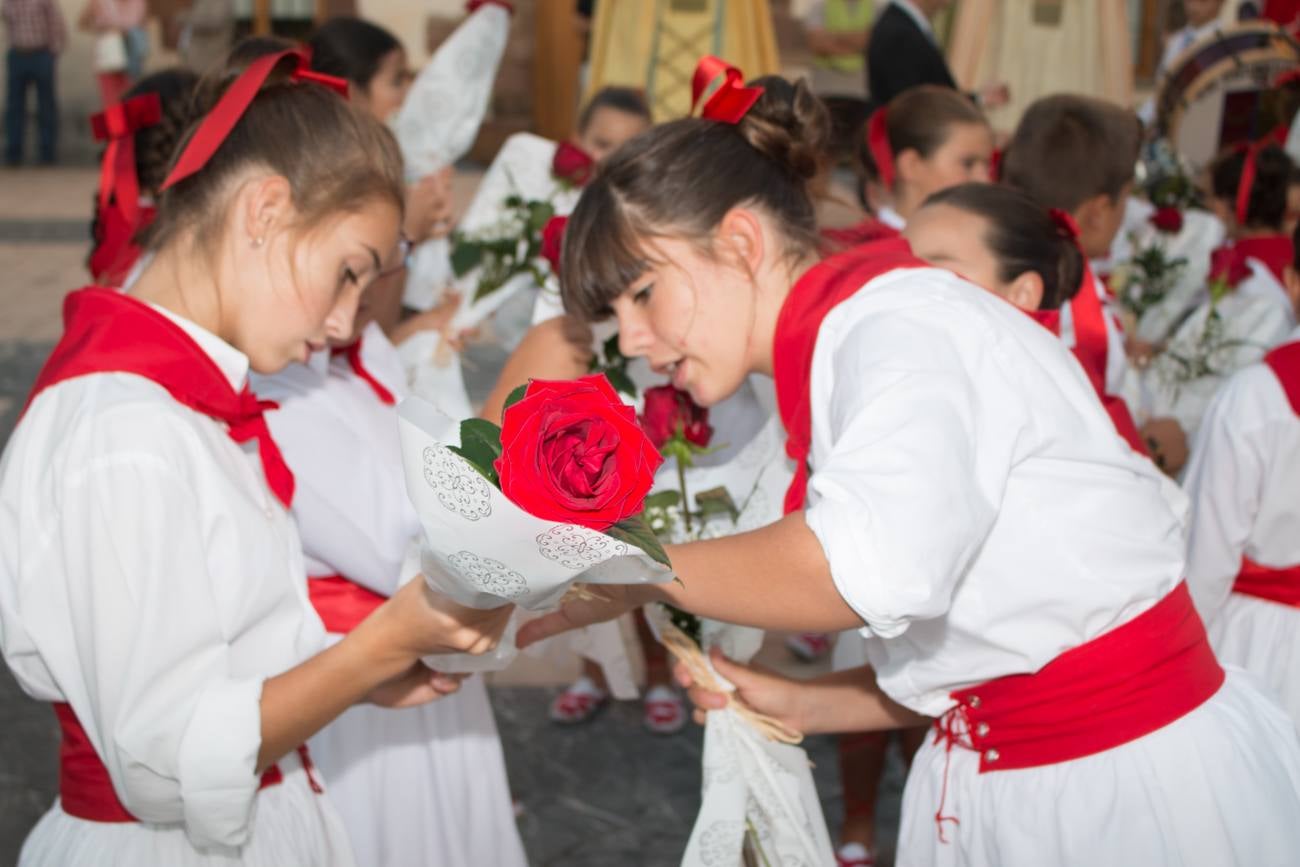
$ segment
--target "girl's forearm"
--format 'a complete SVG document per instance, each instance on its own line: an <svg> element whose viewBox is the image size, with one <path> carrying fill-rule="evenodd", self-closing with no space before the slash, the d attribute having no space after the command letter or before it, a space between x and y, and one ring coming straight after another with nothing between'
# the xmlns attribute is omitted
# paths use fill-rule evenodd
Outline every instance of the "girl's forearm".
<svg viewBox="0 0 1300 867"><path fill-rule="evenodd" d="M905 707L888 697L877 684L874 671L867 665L859 668L833 673L799 684L799 714L800 730L807 734L823 734L886 730L926 725L932 720Z"/></svg>

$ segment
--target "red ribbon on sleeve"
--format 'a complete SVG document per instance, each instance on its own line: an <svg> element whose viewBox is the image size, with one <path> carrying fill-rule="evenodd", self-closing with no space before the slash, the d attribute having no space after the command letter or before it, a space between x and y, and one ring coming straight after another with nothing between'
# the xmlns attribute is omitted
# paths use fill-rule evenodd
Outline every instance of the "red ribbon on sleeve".
<svg viewBox="0 0 1300 867"><path fill-rule="evenodd" d="M719 87L703 104L699 117L736 125L752 107L764 92L763 87L745 87L742 71L713 55L707 55L699 61L692 78L692 112L697 108L709 84L722 76L723 80Z"/></svg>

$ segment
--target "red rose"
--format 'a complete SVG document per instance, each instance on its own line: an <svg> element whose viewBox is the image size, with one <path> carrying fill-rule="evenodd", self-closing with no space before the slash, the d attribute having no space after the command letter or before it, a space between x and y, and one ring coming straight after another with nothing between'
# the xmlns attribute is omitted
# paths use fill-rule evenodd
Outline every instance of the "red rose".
<svg viewBox="0 0 1300 867"><path fill-rule="evenodd" d="M1176 206L1164 206L1157 209L1149 218L1149 222L1160 232L1171 234L1175 234L1181 231L1184 221L1182 213Z"/></svg>
<svg viewBox="0 0 1300 867"><path fill-rule="evenodd" d="M637 423L634 410L622 402L604 375L593 375L570 381L530 381L524 397L504 412L502 430L502 453L495 464L503 494L534 517L576 524L600 531L641 512L662 457Z"/></svg>
<svg viewBox="0 0 1300 867"><path fill-rule="evenodd" d="M708 409L697 405L687 392L679 390L669 384L645 390L644 407L642 415L642 425L651 440L657 448L662 448L678 429L682 430L687 442L702 448L707 446L713 435L713 430L708 424Z"/></svg>
<svg viewBox="0 0 1300 867"><path fill-rule="evenodd" d="M1251 274L1251 270L1244 256L1234 246L1223 246L1214 250L1211 256L1210 280L1221 280L1229 287L1235 287Z"/></svg>
<svg viewBox="0 0 1300 867"><path fill-rule="evenodd" d="M558 277L560 271L563 237L568 218L564 216L555 216L550 219L543 229L541 240L540 254L550 265L553 273Z"/></svg>
<svg viewBox="0 0 1300 867"><path fill-rule="evenodd" d="M583 186L589 181L594 171L595 163L592 157L580 148L568 142L562 142L558 146L553 159L552 172L555 177L569 182L576 186Z"/></svg>

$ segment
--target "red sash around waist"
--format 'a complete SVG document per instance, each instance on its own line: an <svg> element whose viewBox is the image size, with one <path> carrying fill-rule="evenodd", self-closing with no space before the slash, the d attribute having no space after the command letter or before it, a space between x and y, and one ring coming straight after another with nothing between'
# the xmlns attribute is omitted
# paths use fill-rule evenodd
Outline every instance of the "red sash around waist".
<svg viewBox="0 0 1300 867"><path fill-rule="evenodd" d="M79 819L98 822L121 823L138 821L118 799L107 770L68 703L55 702L53 707L60 725L61 732L59 785L61 806L64 812ZM313 792L319 793L323 791L314 777L307 748L304 744L297 749ZM260 789L282 783L283 774L277 765L272 765L262 774Z"/></svg>
<svg viewBox="0 0 1300 867"><path fill-rule="evenodd" d="M1234 592L1293 607L1300 608L1300 565L1276 568L1261 565L1243 556L1242 566L1233 586Z"/></svg>
<svg viewBox="0 0 1300 867"><path fill-rule="evenodd" d="M980 751L980 773L1045 766L1101 753L1155 732L1194 710L1214 695L1225 680L1184 581L1148 611L1086 643L1061 654L1036 673L1006 676L951 694L957 704L935 723L937 743ZM936 817L942 838L942 822L958 820L943 814L942 798Z"/></svg>
<svg viewBox="0 0 1300 867"><path fill-rule="evenodd" d="M308 584L309 599L319 615L327 631L331 633L342 634L348 633L384 602L387 598L338 575L310 578Z"/></svg>
<svg viewBox="0 0 1300 867"><path fill-rule="evenodd" d="M1203 623L1194 608L1185 583L1181 584L1145 613L1083 645L1062 653L1036 673L1006 676L951 694L957 705L937 723L941 736L981 753L980 772L1045 766L1104 752L1162 728L1198 707L1218 690L1226 678L1209 645ZM952 726L959 719L966 726Z"/></svg>

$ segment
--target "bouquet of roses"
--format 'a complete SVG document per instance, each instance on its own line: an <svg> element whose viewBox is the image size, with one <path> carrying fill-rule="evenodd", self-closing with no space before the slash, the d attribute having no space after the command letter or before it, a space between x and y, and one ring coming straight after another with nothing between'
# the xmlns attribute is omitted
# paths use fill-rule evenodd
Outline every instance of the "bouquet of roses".
<svg viewBox="0 0 1300 867"><path fill-rule="evenodd" d="M426 401L409 397L399 408L399 425L408 492L425 533L421 563L428 586L464 605L486 609L512 603L534 611L557 603L575 582L625 584L669 581L672 575L666 554L640 513L662 458L637 423L635 415L601 375L565 382L533 381L510 396L500 427L486 420L469 419L457 424ZM507 649L472 667L502 667L514 655L513 642L503 642ZM456 670L441 656L434 665L442 670Z"/></svg>
<svg viewBox="0 0 1300 867"><path fill-rule="evenodd" d="M685 867L725 864L795 865L833 863L833 855L806 753L797 746L800 736L734 702L725 709L708 713L703 761L702 805L681 864ZM677 542L718 537L756 528L781 518L783 495L792 475L784 456L782 427L776 417L732 460L718 467L697 467L695 459L713 450L708 410L695 404L687 393L666 385L646 390L641 425L673 466L664 467L644 510L651 527L666 541ZM716 645L729 657L745 663L760 649L763 631L701 618L669 606L651 606L646 615L657 636L700 682L730 688L713 670L704 651Z"/></svg>

